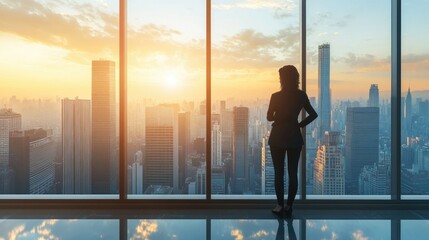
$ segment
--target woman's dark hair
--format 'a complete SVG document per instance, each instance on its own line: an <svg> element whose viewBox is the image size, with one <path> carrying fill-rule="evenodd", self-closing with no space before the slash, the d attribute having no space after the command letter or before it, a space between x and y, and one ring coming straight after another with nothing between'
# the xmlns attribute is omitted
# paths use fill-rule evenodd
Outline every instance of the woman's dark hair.
<svg viewBox="0 0 429 240"><path fill-rule="evenodd" d="M279 69L280 82L282 91L287 89L290 90L294 89L298 89L299 85L299 75L298 71L295 66L291 65L286 65Z"/></svg>

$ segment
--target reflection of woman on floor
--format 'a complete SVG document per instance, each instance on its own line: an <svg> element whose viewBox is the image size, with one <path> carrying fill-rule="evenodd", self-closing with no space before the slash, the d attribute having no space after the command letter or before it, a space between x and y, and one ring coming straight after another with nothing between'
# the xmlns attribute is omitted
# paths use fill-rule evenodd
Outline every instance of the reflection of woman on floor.
<svg viewBox="0 0 429 240"><path fill-rule="evenodd" d="M283 214L283 210L287 216L291 216L293 203L298 189L298 175L297 177L299 159L302 147L304 143L300 129L313 121L318 116L309 101L307 94L299 89L299 74L296 68L290 64L279 69L281 91L274 93L271 97L267 114L267 121L273 121L271 133L268 141L274 166L275 176L275 188L277 200L277 206L271 211L276 214ZM286 152L287 154L288 171L289 179L288 198L285 206L284 203L284 164ZM302 121L298 123L298 117L303 107L309 115Z"/></svg>
<svg viewBox="0 0 429 240"><path fill-rule="evenodd" d="M278 218L278 227L276 235L276 240L285 240L285 228L283 219ZM287 221L288 237L289 240L297 240L296 234L294 229L292 219L288 219Z"/></svg>

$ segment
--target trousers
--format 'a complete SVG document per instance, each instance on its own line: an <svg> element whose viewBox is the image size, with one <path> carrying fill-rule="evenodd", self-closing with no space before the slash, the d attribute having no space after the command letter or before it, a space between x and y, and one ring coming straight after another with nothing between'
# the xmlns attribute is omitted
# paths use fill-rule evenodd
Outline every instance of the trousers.
<svg viewBox="0 0 429 240"><path fill-rule="evenodd" d="M289 182L288 190L288 194L287 205L292 206L296 196L298 188L298 165L301 151L302 147L294 148L284 148L280 147L270 146L270 150L273 162L275 179L274 178L275 189L277 200L278 205L283 206L284 204L284 172L285 156L287 152L287 162Z"/></svg>

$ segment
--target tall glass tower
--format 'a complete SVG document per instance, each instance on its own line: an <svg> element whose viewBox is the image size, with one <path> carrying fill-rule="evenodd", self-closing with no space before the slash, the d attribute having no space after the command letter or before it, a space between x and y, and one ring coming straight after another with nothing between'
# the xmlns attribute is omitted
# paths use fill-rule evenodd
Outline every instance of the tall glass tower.
<svg viewBox="0 0 429 240"><path fill-rule="evenodd" d="M323 44L319 45L318 52L318 111L319 115L318 126L318 140L323 140L324 138L325 131L330 131L331 115L331 102L330 79L330 44Z"/></svg>
<svg viewBox="0 0 429 240"><path fill-rule="evenodd" d="M379 107L379 92L378 85L376 84L371 84L369 92L368 107Z"/></svg>
<svg viewBox="0 0 429 240"><path fill-rule="evenodd" d="M112 61L100 60L92 62L92 119L92 193L97 194L105 194L117 192L117 188L118 162L116 158L116 130L115 75L115 63Z"/></svg>

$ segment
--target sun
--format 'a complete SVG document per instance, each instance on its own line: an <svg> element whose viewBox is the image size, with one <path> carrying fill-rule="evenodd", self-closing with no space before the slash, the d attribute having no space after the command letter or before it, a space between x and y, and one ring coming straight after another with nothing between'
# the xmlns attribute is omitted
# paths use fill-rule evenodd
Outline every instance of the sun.
<svg viewBox="0 0 429 240"><path fill-rule="evenodd" d="M165 87L170 88L176 88L179 82L179 80L177 76L173 74L169 74L164 77L164 83Z"/></svg>

